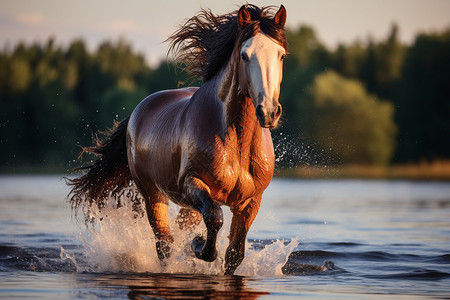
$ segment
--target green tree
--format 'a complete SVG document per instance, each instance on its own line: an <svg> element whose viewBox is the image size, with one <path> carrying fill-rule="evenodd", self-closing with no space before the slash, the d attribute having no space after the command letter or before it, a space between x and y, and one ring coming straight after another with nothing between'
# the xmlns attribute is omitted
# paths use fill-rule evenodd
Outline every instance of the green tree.
<svg viewBox="0 0 450 300"><path fill-rule="evenodd" d="M299 124L303 117L301 114L301 104L297 100L303 96L308 90L316 75L324 71L329 66L331 59L331 55L316 34L315 30L309 26L300 26L297 30L287 30L287 36L289 44L289 54L284 63L284 69L283 80L281 88L280 100L283 106L283 119L287 121L280 131L289 135L296 135L299 129Z"/></svg>
<svg viewBox="0 0 450 300"><path fill-rule="evenodd" d="M286 34L289 44L289 48L290 56L289 54L290 63L286 65L287 70L298 68L304 68L312 65L323 66L328 65L330 59L328 51L318 37L315 31L312 27L303 25L296 30L288 30Z"/></svg>
<svg viewBox="0 0 450 300"><path fill-rule="evenodd" d="M113 87L113 88L106 90L103 95L101 101L101 106L99 112L99 118L100 124L103 124L110 128L113 124L113 120L119 121L129 116L133 111L136 106L147 94L145 91L141 90L130 91L130 90L118 87Z"/></svg>
<svg viewBox="0 0 450 300"><path fill-rule="evenodd" d="M450 29L440 33L422 34L417 37L414 43L408 51L403 70L400 94L396 101L397 111L397 122L399 126L399 145L396 155L397 161L417 161L423 159L431 160L436 159L450 159L450 71Z"/></svg>
<svg viewBox="0 0 450 300"><path fill-rule="evenodd" d="M392 104L384 101L379 101L374 95L368 94L363 85L358 81L345 78L333 71L328 71L316 77L309 95L309 112L307 112L311 121L309 125L311 137L336 163L355 163L386 164L390 162L394 150L396 129L393 119L394 108Z"/></svg>
<svg viewBox="0 0 450 300"><path fill-rule="evenodd" d="M116 43L104 42L99 48L96 54L96 58L101 72L110 75L117 86L124 89L133 90L137 88L136 78L140 73L147 72L149 70L145 63L143 55L136 55L133 51L130 44L121 39Z"/></svg>
<svg viewBox="0 0 450 300"><path fill-rule="evenodd" d="M16 58L11 59L9 66L9 80L5 81L8 83L10 89L14 92L22 92L27 90L31 82L32 78L32 73L31 68L29 63L26 59L18 57L14 57Z"/></svg>
<svg viewBox="0 0 450 300"><path fill-rule="evenodd" d="M371 39L368 44L365 64L362 64L362 76L360 77L366 84L368 91L382 97L392 99L395 95L398 82L401 78L401 73L405 57L406 47L400 43L398 35L399 30L397 25L393 24L390 32L386 40L379 43L375 43Z"/></svg>
<svg viewBox="0 0 450 300"><path fill-rule="evenodd" d="M348 46L341 44L337 47L336 51L333 54L333 58L332 67L338 72L346 77L358 79L361 79L363 75L363 71L362 68L367 58L367 53L366 48L360 41L356 41L356 42Z"/></svg>

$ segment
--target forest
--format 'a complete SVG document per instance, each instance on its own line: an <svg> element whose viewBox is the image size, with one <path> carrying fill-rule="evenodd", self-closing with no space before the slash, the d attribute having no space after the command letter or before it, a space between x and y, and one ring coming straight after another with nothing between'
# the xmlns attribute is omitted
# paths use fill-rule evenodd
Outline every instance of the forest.
<svg viewBox="0 0 450 300"><path fill-rule="evenodd" d="M272 133L276 150L278 166L283 168L301 165L338 165L355 164L376 166L439 160L449 161L450 155L450 28L444 31L418 34L410 46L399 41L399 26L393 25L384 39L376 41L369 38L329 49L320 40L314 28L304 25L287 31L290 52L284 63L284 71L280 102L283 106L283 125ZM29 170L50 170L63 173L81 164L77 159L83 146L91 145L93 133L113 127L113 121L126 118L144 97L155 91L202 83L187 81L187 75L177 68L177 64L163 59L157 67L149 67L143 55L134 51L132 45L123 38L112 41L105 41L91 52L83 39L73 40L69 45L61 46L53 37L44 42L6 46L0 52L0 172L23 172Z"/></svg>

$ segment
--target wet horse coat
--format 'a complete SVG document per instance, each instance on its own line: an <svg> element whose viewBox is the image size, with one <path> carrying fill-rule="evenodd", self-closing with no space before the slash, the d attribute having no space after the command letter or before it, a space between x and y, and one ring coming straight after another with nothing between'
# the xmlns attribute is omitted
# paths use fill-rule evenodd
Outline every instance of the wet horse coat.
<svg viewBox="0 0 450 300"><path fill-rule="evenodd" d="M263 192L271 180L274 169L274 150L269 129L276 127L281 113L281 106L278 101L282 72L282 61L288 51L284 35L286 12L282 5L272 19L267 16L267 10L251 6L242 6L236 16L228 15L217 21L219 17L204 13L203 18L208 18L220 25L225 20L232 23L227 25L236 36L227 59L213 72L207 70L202 73L205 83L199 88L187 88L157 92L144 99L135 109L129 119L121 123L122 127L114 132L123 140L126 133L126 151L129 173L144 197L148 219L157 239L157 254L162 260L170 254L170 245L173 241L169 228L168 207L169 200L181 206L177 221L181 228L198 225L202 218L207 228L207 236L194 239L192 246L196 257L208 261L213 261L217 258L216 239L223 222L221 205L229 206L233 215L229 238L230 242L225 255L225 274L233 274L244 257L246 235L258 211ZM194 16L188 24L170 38L175 46L188 36L197 25L197 40L199 29L205 30L206 21ZM197 44L198 40L185 46L186 50ZM77 185L73 183L75 187L72 193L77 194ZM113 138L109 138L110 144L114 144Z"/></svg>

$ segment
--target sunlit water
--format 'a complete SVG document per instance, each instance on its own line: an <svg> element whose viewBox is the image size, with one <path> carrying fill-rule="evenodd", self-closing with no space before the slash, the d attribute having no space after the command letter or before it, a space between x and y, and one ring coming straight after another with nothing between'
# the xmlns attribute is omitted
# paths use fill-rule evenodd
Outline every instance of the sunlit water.
<svg viewBox="0 0 450 300"><path fill-rule="evenodd" d="M60 176L0 176L0 297L59 299L76 298L170 298L223 298L227 299L284 298L378 298L450 298L450 183L402 181L318 181L274 179L264 195L262 206L248 237L246 257L234 276L223 276L223 257L227 244L230 214L227 210L218 242L219 258L215 263L206 263L194 258L189 245L193 237L205 229L201 226L193 233L174 229L175 245L170 260L163 266L156 257L153 235L145 218L134 218L134 214L126 207L105 212L109 215L94 227L86 230L82 220L79 224L72 218L69 206L64 200L68 190ZM177 207L172 206L170 213L173 220L176 216Z"/></svg>

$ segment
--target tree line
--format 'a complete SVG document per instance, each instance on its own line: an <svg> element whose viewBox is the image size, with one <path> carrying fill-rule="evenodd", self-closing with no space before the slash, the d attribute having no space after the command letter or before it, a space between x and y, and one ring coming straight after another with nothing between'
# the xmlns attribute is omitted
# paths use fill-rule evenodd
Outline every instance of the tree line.
<svg viewBox="0 0 450 300"><path fill-rule="evenodd" d="M418 34L411 46L399 42L397 26L393 25L387 37L380 41L369 40L340 45L331 51L320 41L313 27L303 26L287 31L290 53L286 59L281 94L284 116L283 125L273 133L280 167L301 164L385 164L450 159L450 71L450 29L441 32ZM93 132L110 128L115 120L125 118L146 95L159 90L174 88L190 83L186 74L176 69L174 64L163 61L156 67L151 67L146 63L143 55L135 52L131 44L122 39L104 42L94 51L89 51L83 39L76 39L64 48L51 38L47 42L28 44L22 43L0 50L0 171L13 171L22 167L55 166L67 170L78 163L73 162L81 151L80 146L90 145Z"/></svg>

